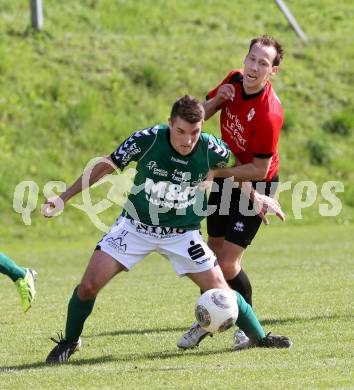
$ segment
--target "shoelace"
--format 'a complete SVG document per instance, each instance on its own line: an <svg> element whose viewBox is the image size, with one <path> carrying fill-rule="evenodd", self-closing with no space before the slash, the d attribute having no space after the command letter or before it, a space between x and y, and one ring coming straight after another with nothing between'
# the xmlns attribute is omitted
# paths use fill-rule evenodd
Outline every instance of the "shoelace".
<svg viewBox="0 0 354 390"><path fill-rule="evenodd" d="M238 331L234 333L234 337L235 341L238 341L246 339L244 338L247 337L245 334Z"/></svg>
<svg viewBox="0 0 354 390"><path fill-rule="evenodd" d="M255 342L252 338L248 336L242 331L238 331L234 333L234 344L236 345L240 345L247 344L249 347L256 343Z"/></svg>
<svg viewBox="0 0 354 390"><path fill-rule="evenodd" d="M261 340L261 343L266 346L270 346L271 347L275 345L276 341L273 336L272 333L273 332L268 332L265 337Z"/></svg>
<svg viewBox="0 0 354 390"><path fill-rule="evenodd" d="M59 332L57 332L57 334L58 340L57 340L53 337L52 337L49 339L59 345L60 344L62 344L65 340L63 334L63 332L61 331Z"/></svg>
<svg viewBox="0 0 354 390"><path fill-rule="evenodd" d="M192 326L188 332L187 331L188 336L193 336L197 331L200 327L200 325L198 324L196 324Z"/></svg>

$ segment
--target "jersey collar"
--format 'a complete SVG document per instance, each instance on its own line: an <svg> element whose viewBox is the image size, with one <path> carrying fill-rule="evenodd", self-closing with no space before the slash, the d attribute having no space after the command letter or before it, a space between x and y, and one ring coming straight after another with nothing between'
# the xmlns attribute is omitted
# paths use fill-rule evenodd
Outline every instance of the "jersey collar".
<svg viewBox="0 0 354 390"><path fill-rule="evenodd" d="M244 100L248 100L253 99L259 96L266 90L268 83L268 81L265 85L261 90L253 94L247 94L243 86L243 83L241 82L242 97Z"/></svg>

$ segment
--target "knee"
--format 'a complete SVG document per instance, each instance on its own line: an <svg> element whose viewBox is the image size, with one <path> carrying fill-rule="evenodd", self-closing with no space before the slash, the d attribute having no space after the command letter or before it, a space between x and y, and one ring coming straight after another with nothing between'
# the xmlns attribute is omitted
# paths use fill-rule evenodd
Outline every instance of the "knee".
<svg viewBox="0 0 354 390"><path fill-rule="evenodd" d="M220 272L220 275L215 275L215 276L212 281L211 286L212 286L211 288L229 289L229 287L223 275Z"/></svg>
<svg viewBox="0 0 354 390"><path fill-rule="evenodd" d="M85 281L82 281L79 286L77 294L81 300L87 300L95 298L99 291L99 289L93 280L89 280Z"/></svg>
<svg viewBox="0 0 354 390"><path fill-rule="evenodd" d="M225 260L227 261L220 261L219 264L225 278L227 280L233 279L234 277L238 275L238 274L241 270L241 262L239 261L229 261Z"/></svg>

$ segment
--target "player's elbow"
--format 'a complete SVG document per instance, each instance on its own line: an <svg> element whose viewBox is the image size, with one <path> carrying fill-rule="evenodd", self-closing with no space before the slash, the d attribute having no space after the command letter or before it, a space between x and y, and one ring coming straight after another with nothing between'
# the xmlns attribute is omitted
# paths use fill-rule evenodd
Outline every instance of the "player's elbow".
<svg viewBox="0 0 354 390"><path fill-rule="evenodd" d="M264 181L267 176L271 163L271 159L255 159L253 162L253 168L254 176L253 180L260 181Z"/></svg>
<svg viewBox="0 0 354 390"><path fill-rule="evenodd" d="M268 167L257 167L255 170L254 175L254 179L252 180L259 181L264 181L267 176L268 171Z"/></svg>

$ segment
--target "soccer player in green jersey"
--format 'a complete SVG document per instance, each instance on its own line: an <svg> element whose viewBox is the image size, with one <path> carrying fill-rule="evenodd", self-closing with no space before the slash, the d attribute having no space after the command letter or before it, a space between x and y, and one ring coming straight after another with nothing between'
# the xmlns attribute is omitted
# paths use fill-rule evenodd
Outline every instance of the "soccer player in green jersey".
<svg viewBox="0 0 354 390"><path fill-rule="evenodd" d="M33 270L24 268L16 264L16 262L4 254L0 252L0 273L7 275L15 284L17 290L20 296L21 305L25 313L30 309L36 293L34 282L35 284L36 272Z"/></svg>
<svg viewBox="0 0 354 390"><path fill-rule="evenodd" d="M123 212L111 229L98 243L80 283L74 290L68 306L65 336L53 341L58 342L46 359L46 363L65 363L81 344L80 337L85 321L92 311L97 294L114 276L123 271L128 271L152 251L156 251L168 258L177 274L187 276L204 291L214 288L230 289L223 276L214 254L205 243L200 232L200 222L205 217L206 195L198 188L210 169L222 166L228 163L230 156L230 150L224 143L213 136L201 132L204 119L204 109L201 103L192 97L186 95L174 103L168 125L158 125L135 132L110 155L98 161L91 171L89 180L85 181L85 173L70 187L57 198L47 200L42 209L44 216L51 217L64 208L65 203L74 196L106 175L112 173L116 167L122 170L132 161L137 161L137 172ZM254 346L285 348L292 346L290 339L283 336L266 335L250 306L239 293L235 293L239 311L237 324L254 342ZM272 199L268 206L273 210L280 211Z"/></svg>

